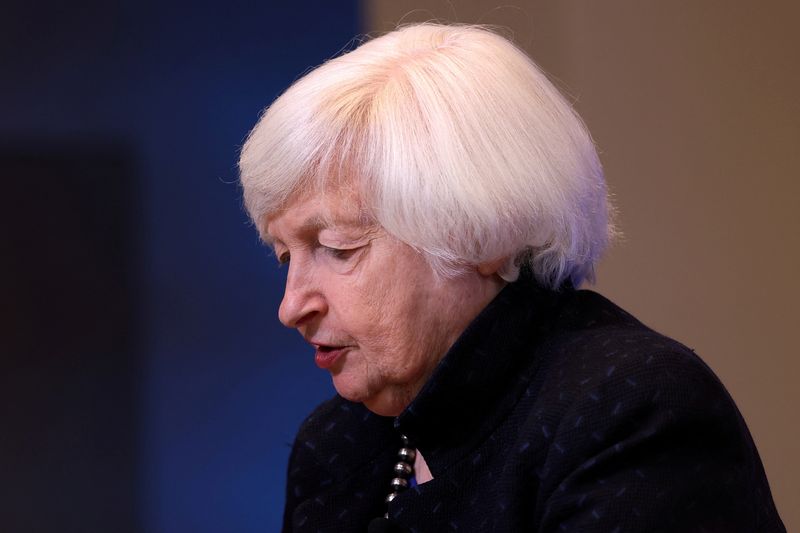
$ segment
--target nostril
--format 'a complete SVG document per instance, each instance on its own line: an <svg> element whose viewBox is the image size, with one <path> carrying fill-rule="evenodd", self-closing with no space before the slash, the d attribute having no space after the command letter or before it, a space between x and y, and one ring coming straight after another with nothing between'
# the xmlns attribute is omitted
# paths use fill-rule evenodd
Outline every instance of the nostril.
<svg viewBox="0 0 800 533"><path fill-rule="evenodd" d="M305 289L297 290L291 290L287 288L280 306L278 314L281 322L286 326L292 328L297 328L310 323L316 320L327 312L327 305L323 296L316 290Z"/></svg>
<svg viewBox="0 0 800 533"><path fill-rule="evenodd" d="M307 324L313 321L318 314L319 313L313 310L311 311L301 312L297 318L293 322L292 327L296 328Z"/></svg>

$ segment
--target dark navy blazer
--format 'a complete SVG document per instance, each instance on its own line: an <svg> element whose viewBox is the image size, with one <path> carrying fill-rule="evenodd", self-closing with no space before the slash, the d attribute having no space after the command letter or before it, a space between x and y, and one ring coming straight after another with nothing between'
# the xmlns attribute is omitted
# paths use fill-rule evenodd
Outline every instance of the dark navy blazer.
<svg viewBox="0 0 800 533"><path fill-rule="evenodd" d="M303 424L294 443L289 466L284 526L286 532L365 532L372 520L388 511L393 530L415 532L681 532L784 532L759 457L745 423L731 398L710 369L688 348L651 330L597 293L569 289L557 292L543 290L523 279L506 287L461 335L412 404L396 419L376 416L361 406L336 397L320 405ZM435 479L404 492L388 506L384 503L402 433L408 436L425 457Z"/></svg>

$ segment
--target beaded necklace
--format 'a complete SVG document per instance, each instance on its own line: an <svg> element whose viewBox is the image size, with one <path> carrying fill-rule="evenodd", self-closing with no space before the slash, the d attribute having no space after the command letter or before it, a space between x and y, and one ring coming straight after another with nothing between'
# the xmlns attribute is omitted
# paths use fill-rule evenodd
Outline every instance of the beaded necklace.
<svg viewBox="0 0 800 533"><path fill-rule="evenodd" d="M402 492L408 488L410 483L409 481L414 475L414 462L417 454L415 448L410 444L409 440L405 435L401 435L402 445L398 452L398 462L394 465L393 470L394 477L390 480L390 488L391 492L386 496L385 501L387 505L397 497ZM398 533L405 530L399 527L388 519L388 510L383 516L373 519L368 526L368 533Z"/></svg>
<svg viewBox="0 0 800 533"><path fill-rule="evenodd" d="M410 445L409 440L405 435L401 435L402 445L398 453L398 462L394 465L393 470L394 476L390 482L390 486L391 492L386 496L385 501L387 504L394 500L400 492L406 490L409 486L409 480L414 476L414 463L416 456L415 448ZM384 519L388 519L388 509L384 515Z"/></svg>

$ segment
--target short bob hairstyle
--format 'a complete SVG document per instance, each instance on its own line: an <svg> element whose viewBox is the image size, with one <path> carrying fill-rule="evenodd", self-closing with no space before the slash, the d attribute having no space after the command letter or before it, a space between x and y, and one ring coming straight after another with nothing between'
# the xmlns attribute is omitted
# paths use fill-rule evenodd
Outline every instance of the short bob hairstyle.
<svg viewBox="0 0 800 533"><path fill-rule="evenodd" d="M556 289L569 280L576 288L585 278L593 279L594 267L612 235L604 176L590 135L576 112L528 56L508 40L481 26L426 24L410 25L361 44L354 50L330 60L299 79L266 109L244 144L239 163L245 206L258 228L297 194L315 194L344 186L356 191L364 213L390 234L424 254L437 274L452 277L475 265L505 260L499 272L506 281L516 280L522 267L530 271L540 284Z"/></svg>

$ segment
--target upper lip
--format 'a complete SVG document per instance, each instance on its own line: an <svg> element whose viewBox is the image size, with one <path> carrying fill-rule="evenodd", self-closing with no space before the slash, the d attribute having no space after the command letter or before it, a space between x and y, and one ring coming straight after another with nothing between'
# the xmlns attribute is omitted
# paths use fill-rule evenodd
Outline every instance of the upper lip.
<svg viewBox="0 0 800 533"><path fill-rule="evenodd" d="M332 348L336 349L345 347L345 345L338 344L334 343L325 342L321 342L314 340L308 340L307 342L313 346L317 349L324 348Z"/></svg>

